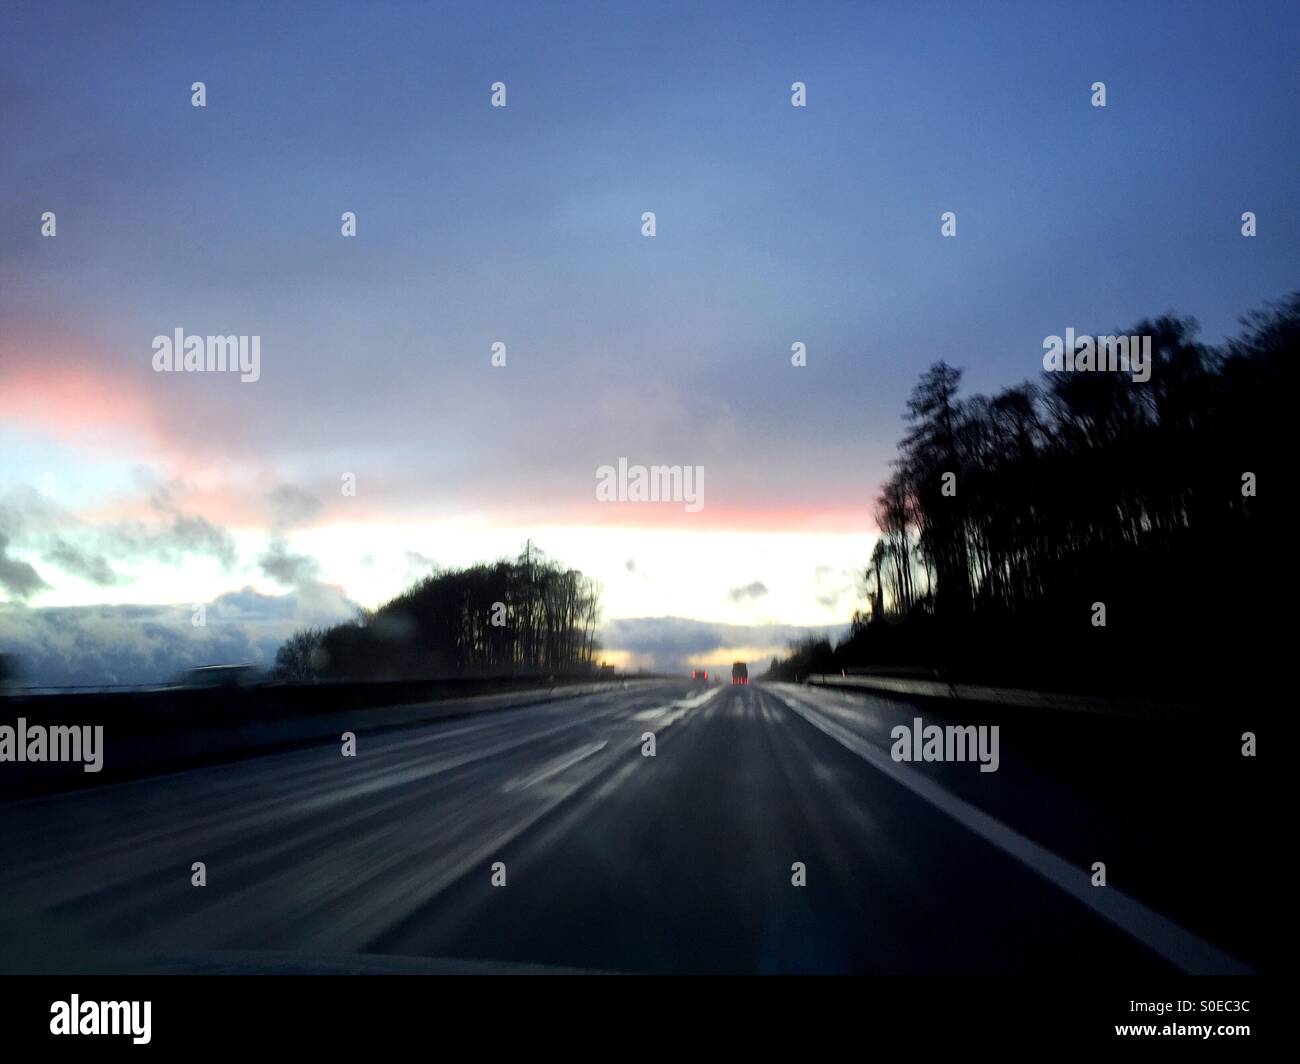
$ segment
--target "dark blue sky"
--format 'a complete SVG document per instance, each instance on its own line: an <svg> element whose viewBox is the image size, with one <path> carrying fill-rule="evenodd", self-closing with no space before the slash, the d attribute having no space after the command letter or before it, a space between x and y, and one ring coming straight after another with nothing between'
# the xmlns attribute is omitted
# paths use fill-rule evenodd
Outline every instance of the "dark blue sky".
<svg viewBox="0 0 1300 1064"><path fill-rule="evenodd" d="M827 4L8 5L3 45L4 310L34 329L50 317L133 359L131 337L161 318L219 330L252 319L296 368L322 380L321 406L359 358L390 379L417 384L425 367L507 338L524 374L559 397L575 378L666 378L689 394L729 397L795 431L815 412L819 435L852 426L892 445L903 397L920 368L940 356L967 367L971 386L990 388L1034 374L1043 336L1066 328L1106 330L1170 308L1198 316L1211 340L1230 330L1237 315L1297 282L1296 4L875 5ZM30 220L34 209L58 209L82 268L50 274ZM359 212L361 240L341 248L335 219L344 208ZM810 366L794 385L786 356L793 339L809 344ZM1244 209L1259 213L1260 237L1243 240L1237 218ZM660 235L650 242L637 233L642 210L657 211ZM185 107L192 80L208 83L207 111ZM506 81L510 107L489 109L488 84ZM939 213L957 211L958 238L939 239ZM809 107L789 107L791 81L808 82ZM1107 82L1109 107L1088 106L1092 81Z"/></svg>

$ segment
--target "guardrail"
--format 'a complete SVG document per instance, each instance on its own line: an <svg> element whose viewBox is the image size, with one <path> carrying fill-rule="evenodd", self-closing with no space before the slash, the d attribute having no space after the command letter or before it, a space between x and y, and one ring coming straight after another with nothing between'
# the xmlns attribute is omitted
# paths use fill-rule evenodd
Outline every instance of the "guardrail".
<svg viewBox="0 0 1300 1064"><path fill-rule="evenodd" d="M1145 719L1183 719L1203 712L1202 707L1137 700L1108 698L949 682L941 678L931 679L868 674L841 675L833 674L808 674L802 682L817 686L857 688L911 696L996 704L1022 708L1134 717Z"/></svg>

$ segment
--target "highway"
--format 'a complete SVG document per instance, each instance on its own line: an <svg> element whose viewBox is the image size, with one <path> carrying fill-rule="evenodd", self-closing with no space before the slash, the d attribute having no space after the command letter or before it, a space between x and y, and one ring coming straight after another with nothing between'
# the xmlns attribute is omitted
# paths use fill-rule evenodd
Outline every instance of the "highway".
<svg viewBox="0 0 1300 1064"><path fill-rule="evenodd" d="M619 972L790 973L1246 971L1259 968L1263 930L1242 900L1256 872L1245 866L1258 841L1239 827L1255 793L1235 780L1212 795L1196 784L1221 736L1174 742L1112 722L1042 720L986 714L1003 729L999 770L981 774L975 764L900 764L890 758L890 728L917 718L944 720L945 706L792 685L709 686L664 680L359 736L355 758L329 743L68 794L0 804L0 967L9 970L160 968L175 970L593 970ZM1205 886L1207 843L1246 886ZM1109 884L1092 886L1091 861L1107 862ZM193 862L205 863L206 886L191 885ZM1153 774L1149 759L1157 748L1170 755ZM496 862L504 863L505 885L492 884ZM654 734L655 755L644 757L645 734Z"/></svg>

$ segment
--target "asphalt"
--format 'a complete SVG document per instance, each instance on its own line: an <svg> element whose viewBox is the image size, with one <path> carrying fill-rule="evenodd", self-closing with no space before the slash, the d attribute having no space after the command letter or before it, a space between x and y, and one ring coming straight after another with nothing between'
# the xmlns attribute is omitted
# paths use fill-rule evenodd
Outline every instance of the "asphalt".
<svg viewBox="0 0 1300 1064"><path fill-rule="evenodd" d="M624 972L837 972L1072 973L1247 970L1254 961L1250 916L1215 909L1213 893L1190 887L1168 854L1179 838L1142 842L1146 826L1113 797L1089 796L1087 766L1050 764L1054 747L1041 733L1017 742L1013 717L998 773L980 774L975 764L905 765L888 758L890 726L943 708L780 685L712 686L667 682L606 691L361 737L355 759L332 743L59 796L0 804L0 966L10 970L164 967L174 970L259 970L350 970L431 958L453 970L592 970ZM1115 885L1092 887L1088 859L1113 836ZM190 883L196 861L206 864L206 887ZM1150 856L1141 874L1124 866L1144 852ZM495 863L504 863L505 886L492 885ZM646 733L655 735L655 757L643 756Z"/></svg>

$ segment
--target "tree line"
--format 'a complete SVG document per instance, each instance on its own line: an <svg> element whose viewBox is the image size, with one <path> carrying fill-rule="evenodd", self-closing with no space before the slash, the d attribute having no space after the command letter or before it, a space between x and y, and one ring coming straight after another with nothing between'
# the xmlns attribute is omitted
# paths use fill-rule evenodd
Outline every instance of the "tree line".
<svg viewBox="0 0 1300 1064"><path fill-rule="evenodd" d="M341 625L296 631L277 652L275 675L283 680L379 680L420 679L459 675L511 675L574 673L592 670L599 645L595 637L600 615L600 586L582 573L553 562L529 543L516 559L435 572L384 605Z"/></svg>
<svg viewBox="0 0 1300 1064"><path fill-rule="evenodd" d="M1290 544L1282 539L1281 505L1285 491L1284 448L1293 445L1291 369L1300 347L1299 292L1242 319L1240 334L1217 348L1198 342L1196 320L1168 315L1142 321L1127 333L1151 337L1152 369L1144 383L1118 372L1057 372L987 395L960 395L962 370L940 361L924 372L906 404L904 431L892 472L875 502L879 538L862 576L866 607L854 615L849 637L838 647L816 642L802 645L774 669L777 676L874 664L946 666L1122 686L1168 686L1172 680L1198 683L1209 672L1258 675L1266 658L1276 663L1283 647L1274 613L1284 599L1277 582Z"/></svg>

